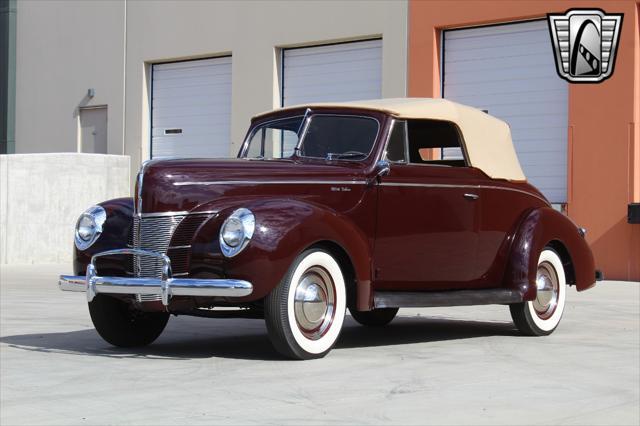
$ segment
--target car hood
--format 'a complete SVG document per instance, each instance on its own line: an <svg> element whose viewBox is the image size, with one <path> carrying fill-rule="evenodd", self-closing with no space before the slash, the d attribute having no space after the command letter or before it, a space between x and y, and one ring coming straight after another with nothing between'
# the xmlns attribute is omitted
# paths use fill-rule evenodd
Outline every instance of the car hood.
<svg viewBox="0 0 640 426"><path fill-rule="evenodd" d="M309 187L316 183L332 184L338 186L352 182L364 182L366 174L366 164L359 162L338 161L329 163L321 160L304 161L282 160L210 159L181 159L177 160L155 160L145 163L140 172L136 186L136 210L141 213L187 212L196 211L205 204L222 197L242 197L260 195L293 195L310 191Z"/></svg>

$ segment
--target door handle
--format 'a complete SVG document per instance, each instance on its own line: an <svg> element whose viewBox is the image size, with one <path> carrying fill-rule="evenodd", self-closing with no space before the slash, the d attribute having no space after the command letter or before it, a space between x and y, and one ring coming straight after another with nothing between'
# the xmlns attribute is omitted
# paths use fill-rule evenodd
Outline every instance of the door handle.
<svg viewBox="0 0 640 426"><path fill-rule="evenodd" d="M471 193L466 193L462 196L464 196L464 198L471 200L477 200L479 197L479 195Z"/></svg>

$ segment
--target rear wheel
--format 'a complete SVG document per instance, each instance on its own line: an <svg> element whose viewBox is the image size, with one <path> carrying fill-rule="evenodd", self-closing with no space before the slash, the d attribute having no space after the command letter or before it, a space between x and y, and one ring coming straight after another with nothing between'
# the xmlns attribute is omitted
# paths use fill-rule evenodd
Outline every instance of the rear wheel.
<svg viewBox="0 0 640 426"><path fill-rule="evenodd" d="M535 300L509 305L512 318L519 331L526 335L535 336L549 335L555 330L561 319L565 305L566 291L566 279L561 259L553 249L545 248L540 255L538 263L536 281L537 291Z"/></svg>
<svg viewBox="0 0 640 426"><path fill-rule="evenodd" d="M145 346L156 340L165 328L169 318L169 314L165 312L144 312L134 309L124 301L108 296L99 294L89 304L89 310L92 321L97 331L103 339L114 346L127 347Z"/></svg>
<svg viewBox="0 0 640 426"><path fill-rule="evenodd" d="M343 324L346 307L346 293L344 277L339 264L330 253L321 249L309 249L296 258L283 280L265 299L265 318L270 339L276 350L287 357L295 359L307 359L324 357L337 341Z"/></svg>
<svg viewBox="0 0 640 426"><path fill-rule="evenodd" d="M349 308L351 315L355 321L364 326L378 327L387 325L394 319L399 309L397 308L381 308L368 311L359 311L353 308Z"/></svg>

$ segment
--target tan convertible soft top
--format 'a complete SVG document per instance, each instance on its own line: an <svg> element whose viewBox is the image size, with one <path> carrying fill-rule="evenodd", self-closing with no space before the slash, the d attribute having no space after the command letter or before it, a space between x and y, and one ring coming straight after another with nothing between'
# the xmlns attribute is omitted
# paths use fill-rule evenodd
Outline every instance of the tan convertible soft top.
<svg viewBox="0 0 640 426"><path fill-rule="evenodd" d="M521 181L526 180L513 146L509 127L505 122L477 109L459 104L445 99L423 98L393 98L361 101L334 103L320 103L291 106L284 109L324 107L342 107L366 109L386 112L398 118L415 119L433 119L450 121L458 125L462 133L471 165L480 169L493 178Z"/></svg>

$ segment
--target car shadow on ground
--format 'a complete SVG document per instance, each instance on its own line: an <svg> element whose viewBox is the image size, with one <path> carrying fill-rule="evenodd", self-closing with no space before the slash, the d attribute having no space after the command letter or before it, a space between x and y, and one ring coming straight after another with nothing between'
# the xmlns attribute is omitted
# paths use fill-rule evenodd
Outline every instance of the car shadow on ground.
<svg viewBox="0 0 640 426"><path fill-rule="evenodd" d="M189 317L181 317L170 322L166 330L154 344L141 348L119 348L111 346L102 340L94 329L86 329L68 332L14 335L0 337L0 342L13 348L31 351L123 358L191 359L216 357L252 360L284 360L270 344L264 322L260 320L236 319L215 320ZM347 317L341 336L334 350L433 342L495 336L518 336L512 322L496 322L435 318L415 316L396 318L391 324L384 327L364 327L357 324L351 317Z"/></svg>

